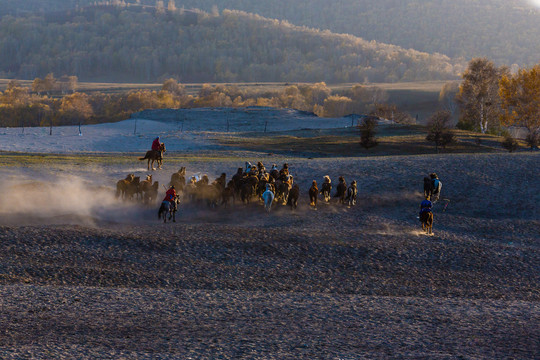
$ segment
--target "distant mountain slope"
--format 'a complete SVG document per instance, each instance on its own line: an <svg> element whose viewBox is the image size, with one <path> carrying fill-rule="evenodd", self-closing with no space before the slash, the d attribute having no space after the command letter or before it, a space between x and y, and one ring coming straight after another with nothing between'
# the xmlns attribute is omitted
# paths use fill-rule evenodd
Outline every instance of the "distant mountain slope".
<svg viewBox="0 0 540 360"><path fill-rule="evenodd" d="M209 11L213 8L221 9L236 9L258 14L266 17L286 20L296 25L328 30L338 33L347 33L366 39L431 53L437 52L455 58L462 57L468 60L474 57L487 57L499 64L533 65L540 61L540 9L531 6L529 0L334 0L266 0L262 1L244 0L175 0L176 7L196 7ZM151 4L155 0L146 0Z"/></svg>
<svg viewBox="0 0 540 360"><path fill-rule="evenodd" d="M437 52L455 58L462 57L468 60L474 57L487 57L499 64L529 66L540 61L540 9L534 8L528 0L374 0L266 0L262 1L244 0L172 0L176 7L197 8L210 12L221 11L225 9L235 9L257 14L265 17L286 20L296 25L328 30L338 33L347 33L367 39L431 53ZM93 4L96 0L28 0L22 1L0 0L0 13L22 13L30 11L45 12L66 9ZM121 0L125 3L155 5L157 0ZM164 6L168 6L170 0L163 0Z"/></svg>
<svg viewBox="0 0 540 360"><path fill-rule="evenodd" d="M48 12L41 16L3 16L0 21L0 76L31 79L44 76L48 73L76 75L82 80L94 80L146 82L159 81L174 76L182 82L283 81L300 82L387 82L421 80L453 79L464 64L455 64L446 56L429 54L364 40L350 35L340 35L325 31L319 31L237 11L226 11L213 15L199 11L158 11L153 7L131 7L93 6L73 11Z"/></svg>

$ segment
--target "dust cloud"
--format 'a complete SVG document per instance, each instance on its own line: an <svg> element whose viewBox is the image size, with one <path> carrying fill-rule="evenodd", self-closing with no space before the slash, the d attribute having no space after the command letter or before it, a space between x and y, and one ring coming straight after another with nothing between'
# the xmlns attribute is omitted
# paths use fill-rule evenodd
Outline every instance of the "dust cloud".
<svg viewBox="0 0 540 360"><path fill-rule="evenodd" d="M73 224L96 225L105 222L121 222L139 221L145 218L144 214L150 209L120 200L115 197L115 187L98 184L79 176L69 175L56 176L50 179L30 178L24 175L14 176L0 184L0 225L62 224Z"/></svg>

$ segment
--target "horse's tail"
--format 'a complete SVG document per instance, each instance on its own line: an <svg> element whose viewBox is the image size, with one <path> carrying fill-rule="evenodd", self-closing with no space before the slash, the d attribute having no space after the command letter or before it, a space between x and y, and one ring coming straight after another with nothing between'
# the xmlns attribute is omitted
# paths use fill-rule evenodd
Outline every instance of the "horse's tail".
<svg viewBox="0 0 540 360"><path fill-rule="evenodd" d="M144 157L139 158L139 160L144 160L148 158L146 156Z"/></svg>

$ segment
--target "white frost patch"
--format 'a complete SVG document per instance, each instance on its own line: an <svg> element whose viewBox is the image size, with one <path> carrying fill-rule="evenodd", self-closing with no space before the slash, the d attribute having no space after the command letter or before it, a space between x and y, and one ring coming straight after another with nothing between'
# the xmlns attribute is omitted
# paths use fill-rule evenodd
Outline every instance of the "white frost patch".
<svg viewBox="0 0 540 360"><path fill-rule="evenodd" d="M81 126L81 137L78 125L70 126L53 127L51 136L49 127L25 128L0 128L0 151L51 153L133 152L144 152L150 149L153 139L158 136L165 144L168 151L196 151L214 146L214 138L227 133L242 132L282 132L305 129L344 128L356 124L358 120L349 118L320 118L297 110L261 108L231 109L227 108L203 108L199 109L166 109L147 111L134 114L134 118L120 122Z"/></svg>

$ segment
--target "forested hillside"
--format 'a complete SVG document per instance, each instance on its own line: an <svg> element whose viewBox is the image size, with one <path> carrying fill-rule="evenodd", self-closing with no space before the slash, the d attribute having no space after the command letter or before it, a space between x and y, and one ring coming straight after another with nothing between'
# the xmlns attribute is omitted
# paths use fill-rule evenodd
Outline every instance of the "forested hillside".
<svg viewBox="0 0 540 360"><path fill-rule="evenodd" d="M47 12L41 15L5 16L0 19L0 76L30 79L52 73L58 76L66 74L78 76L79 80L148 82L161 81L170 77L186 82L279 81L286 82L387 82L444 79L454 79L464 64L455 64L446 56L429 54L374 42L369 42L357 37L316 30L237 11L206 12L170 8L110 6L91 6L77 10L58 12Z"/></svg>
<svg viewBox="0 0 540 360"><path fill-rule="evenodd" d="M235 9L257 14L265 17L286 20L296 25L329 30L336 33L347 33L367 39L430 53L438 52L454 58L463 57L467 61L474 57L488 57L498 64L530 66L540 61L540 11L531 6L527 0L421 0L332 0L266 0L262 1L244 0L172 0L176 7L197 8L210 12L220 12L226 9ZM49 11L93 4L95 0L30 0L22 1L0 0L0 11L15 13L15 7L21 12L26 11ZM157 0L123 0L122 3L155 5ZM164 6L167 7L170 1L164 0Z"/></svg>

